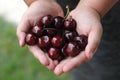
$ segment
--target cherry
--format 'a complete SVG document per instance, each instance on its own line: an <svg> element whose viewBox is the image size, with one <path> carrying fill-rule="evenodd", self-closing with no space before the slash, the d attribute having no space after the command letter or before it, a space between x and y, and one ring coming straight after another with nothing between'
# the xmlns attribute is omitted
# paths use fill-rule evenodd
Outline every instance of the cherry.
<svg viewBox="0 0 120 80"><path fill-rule="evenodd" d="M48 51L48 56L53 60L57 60L60 54L60 50L56 48L51 47Z"/></svg>
<svg viewBox="0 0 120 80"><path fill-rule="evenodd" d="M49 36L46 35L41 37L38 39L38 46L41 48L48 48L49 47L51 42L50 43L51 39Z"/></svg>
<svg viewBox="0 0 120 80"><path fill-rule="evenodd" d="M60 16L57 16L53 18L53 25L56 27L54 28L62 29L63 28L63 24L64 18Z"/></svg>
<svg viewBox="0 0 120 80"><path fill-rule="evenodd" d="M61 53L58 58L57 60L59 61L59 62L63 60L67 57L69 56L67 55L66 55L64 51L64 47L62 48L61 49Z"/></svg>
<svg viewBox="0 0 120 80"><path fill-rule="evenodd" d="M43 29L42 25L38 24L34 26L31 31L32 31L33 34L39 37L40 35L41 37Z"/></svg>
<svg viewBox="0 0 120 80"><path fill-rule="evenodd" d="M63 45L63 41L62 37L57 35L58 36L54 36L51 41L52 45L55 47L61 48Z"/></svg>
<svg viewBox="0 0 120 80"><path fill-rule="evenodd" d="M76 31L73 32L69 31L65 31L64 36L63 35L65 42L69 43L68 42L73 40L74 37L78 35Z"/></svg>
<svg viewBox="0 0 120 80"><path fill-rule="evenodd" d="M86 46L88 43L87 39L88 41L88 37L84 35L80 35L75 37L74 36L74 41L78 43L80 48L82 49L80 50L84 50Z"/></svg>
<svg viewBox="0 0 120 80"><path fill-rule="evenodd" d="M75 42L68 42L70 43L66 44L64 50L65 48L64 52L65 50L65 54L67 54L69 56L73 57L77 56L80 52L81 51L77 43Z"/></svg>
<svg viewBox="0 0 120 80"><path fill-rule="evenodd" d="M57 34L57 30L55 29L44 29L43 34L53 37L54 36Z"/></svg>
<svg viewBox="0 0 120 80"><path fill-rule="evenodd" d="M66 58L65 57L63 54L60 54L57 60L60 62L61 61Z"/></svg>
<svg viewBox="0 0 120 80"><path fill-rule="evenodd" d="M70 31L74 31L76 28L76 21L72 18L68 18L70 19L66 19L64 22L64 25L65 29L69 30Z"/></svg>
<svg viewBox="0 0 120 80"><path fill-rule="evenodd" d="M26 44L31 45L35 45L36 44L38 40L37 41L37 36L36 38L33 34L29 33L28 33L25 38L25 40Z"/></svg>
<svg viewBox="0 0 120 80"><path fill-rule="evenodd" d="M45 25L46 26L51 26L52 22L52 18L54 18L50 15L45 15L47 16L43 16L41 19L41 23Z"/></svg>

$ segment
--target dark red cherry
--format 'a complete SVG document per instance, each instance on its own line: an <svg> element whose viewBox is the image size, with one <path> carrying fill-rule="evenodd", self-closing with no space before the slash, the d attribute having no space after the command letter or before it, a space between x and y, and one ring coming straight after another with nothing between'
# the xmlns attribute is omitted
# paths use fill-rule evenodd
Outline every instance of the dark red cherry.
<svg viewBox="0 0 120 80"><path fill-rule="evenodd" d="M41 48L45 48L46 49L50 46L51 42L51 38L48 36L47 35L40 37L38 40L38 46Z"/></svg>
<svg viewBox="0 0 120 80"><path fill-rule="evenodd" d="M78 43L82 51L83 50L84 50L86 46L88 43L88 37L84 35L80 35L75 37L74 36L74 41Z"/></svg>
<svg viewBox="0 0 120 80"><path fill-rule="evenodd" d="M53 60L57 60L59 56L60 52L60 50L56 48L51 47L48 51L48 56Z"/></svg>
<svg viewBox="0 0 120 80"><path fill-rule="evenodd" d="M61 61L65 59L65 56L62 54L60 54L57 60L60 62Z"/></svg>
<svg viewBox="0 0 120 80"><path fill-rule="evenodd" d="M66 45L69 43L67 43L61 48L61 52L65 58L69 56L65 53L65 51Z"/></svg>
<svg viewBox="0 0 120 80"><path fill-rule="evenodd" d="M54 28L62 29L63 27L64 18L60 16L57 16L53 18L53 25L56 27Z"/></svg>
<svg viewBox="0 0 120 80"><path fill-rule="evenodd" d="M47 16L43 16L41 19L41 23L45 25L46 26L51 26L53 17L50 15L45 15Z"/></svg>
<svg viewBox="0 0 120 80"><path fill-rule="evenodd" d="M66 30L73 31L76 29L76 21L74 19L70 18L68 20L67 18L64 22L64 26Z"/></svg>
<svg viewBox="0 0 120 80"><path fill-rule="evenodd" d="M57 60L60 62L61 61L68 57L69 56L65 54L64 49L65 48L61 48L61 52Z"/></svg>
<svg viewBox="0 0 120 80"><path fill-rule="evenodd" d="M65 50L65 54L67 54L69 56L73 57L77 56L80 52L81 51L77 43L75 42L68 42L70 43L66 44L64 50L65 48L64 52Z"/></svg>
<svg viewBox="0 0 120 80"><path fill-rule="evenodd" d="M62 37L60 36L54 36L51 41L51 42L54 47L61 48L62 47L64 43Z"/></svg>
<svg viewBox="0 0 120 80"><path fill-rule="evenodd" d="M78 35L77 32L73 31L75 32L67 31L64 33L63 39L64 37L65 42L69 43L67 42L72 41L74 37Z"/></svg>
<svg viewBox="0 0 120 80"><path fill-rule="evenodd" d="M44 29L43 34L53 37L54 36L57 34L57 30L55 29Z"/></svg>
<svg viewBox="0 0 120 80"><path fill-rule="evenodd" d="M43 29L42 25L38 24L34 26L31 31L32 31L33 34L39 37L40 35L41 37Z"/></svg>
<svg viewBox="0 0 120 80"><path fill-rule="evenodd" d="M33 34L29 33L28 33L25 38L25 40L26 44L31 45L35 45L36 44L38 40L37 41L37 36L36 38Z"/></svg>

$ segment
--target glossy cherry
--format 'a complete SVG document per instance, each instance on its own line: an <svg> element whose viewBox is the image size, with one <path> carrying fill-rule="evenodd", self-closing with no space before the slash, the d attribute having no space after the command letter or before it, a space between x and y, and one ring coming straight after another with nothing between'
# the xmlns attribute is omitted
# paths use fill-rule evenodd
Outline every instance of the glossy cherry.
<svg viewBox="0 0 120 80"><path fill-rule="evenodd" d="M33 34L29 33L28 33L25 38L25 40L26 44L31 45L35 45L36 44L38 40L37 41L37 36L36 38Z"/></svg>
<svg viewBox="0 0 120 80"><path fill-rule="evenodd" d="M81 35L74 37L74 41L78 43L81 50L84 50L85 48L88 43L88 37L84 35Z"/></svg>
<svg viewBox="0 0 120 80"><path fill-rule="evenodd" d="M66 30L73 31L76 29L76 21L72 18L68 18L70 19L66 19L64 22L64 27Z"/></svg>
<svg viewBox="0 0 120 80"><path fill-rule="evenodd" d="M54 47L61 48L62 47L64 43L62 37L57 35L58 36L54 36L51 41L51 42Z"/></svg>
<svg viewBox="0 0 120 80"><path fill-rule="evenodd" d="M67 31L65 32L63 37L66 43L67 43L73 40L74 37L78 35L76 31L72 32L71 31Z"/></svg>
<svg viewBox="0 0 120 80"><path fill-rule="evenodd" d="M64 50L65 48L64 52L65 50L65 54L67 54L69 56L73 57L77 56L80 52L81 51L77 43L75 42L68 42L70 43L66 44Z"/></svg>
<svg viewBox="0 0 120 80"><path fill-rule="evenodd" d="M31 30L34 35L38 36L38 37L42 35L43 28L42 25L38 24L34 26Z"/></svg>
<svg viewBox="0 0 120 80"><path fill-rule="evenodd" d="M45 48L46 49L50 46L51 42L51 38L48 36L47 35L40 37L38 40L38 46L41 48Z"/></svg>
<svg viewBox="0 0 120 80"><path fill-rule="evenodd" d="M60 62L61 61L68 57L68 55L66 55L64 51L64 46L62 49L61 47L61 52L57 60Z"/></svg>
<svg viewBox="0 0 120 80"><path fill-rule="evenodd" d="M55 28L59 29L63 29L63 26L64 18L60 16L57 16L53 18L53 24Z"/></svg>
<svg viewBox="0 0 120 80"><path fill-rule="evenodd" d="M53 60L57 60L60 54L60 50L56 48L52 47L48 50L48 56Z"/></svg>
<svg viewBox="0 0 120 80"><path fill-rule="evenodd" d="M42 21L40 22L46 26L52 26L51 23L52 25L52 21L53 17L50 15L45 15L47 16L43 16L40 21Z"/></svg>

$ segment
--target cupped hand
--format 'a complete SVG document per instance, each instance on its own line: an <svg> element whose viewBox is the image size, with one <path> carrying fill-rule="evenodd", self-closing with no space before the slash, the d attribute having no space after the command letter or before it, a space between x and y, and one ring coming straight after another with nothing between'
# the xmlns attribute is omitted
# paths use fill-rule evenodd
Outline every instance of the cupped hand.
<svg viewBox="0 0 120 80"><path fill-rule="evenodd" d="M59 75L65 72L67 72L78 66L81 66L79 65L91 59L96 50L99 45L101 39L102 33L102 26L100 20L100 16L95 10L88 7L77 7L77 8L72 11L71 10L70 16L76 20L77 24L77 31L79 34L83 34L87 36L88 36L88 43L84 51L81 52L78 56L74 57L69 57L66 59L60 62L56 67L54 71L56 75Z"/></svg>
<svg viewBox="0 0 120 80"><path fill-rule="evenodd" d="M24 14L17 28L17 32L16 33L18 37L20 46L22 46L22 48L25 44L25 38L26 34L32 25L33 27L38 21L39 23L39 21L42 16L50 14L50 15L55 16L62 16L62 17L64 16L63 12L61 8L55 1L56 0L38 0L34 2L33 2ZM49 58L48 57L45 53L41 50L40 49L37 45L33 46L29 46L29 49L33 54L41 63L42 64L46 66L50 69L54 69L56 64L58 63L57 61L53 61Z"/></svg>

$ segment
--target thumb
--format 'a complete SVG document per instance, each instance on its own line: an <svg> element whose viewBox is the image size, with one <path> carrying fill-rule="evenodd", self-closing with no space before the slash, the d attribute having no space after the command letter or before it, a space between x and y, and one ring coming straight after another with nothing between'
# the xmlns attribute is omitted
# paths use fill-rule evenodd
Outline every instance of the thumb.
<svg viewBox="0 0 120 80"><path fill-rule="evenodd" d="M87 45L85 50L86 56L88 59L88 60L92 58L93 55L97 49L101 40L102 32L102 27L100 26L101 27L95 30L92 30L89 35L88 40L88 45Z"/></svg>
<svg viewBox="0 0 120 80"><path fill-rule="evenodd" d="M30 27L30 23L29 25L28 20L26 20L22 19L19 24L17 28L16 34L18 38L19 42L19 44L22 48L25 44L25 38L26 34L28 31Z"/></svg>
<svg viewBox="0 0 120 80"><path fill-rule="evenodd" d="M26 34L24 32L20 32L16 35L18 36L19 44L21 47L24 47L25 43L25 38Z"/></svg>

